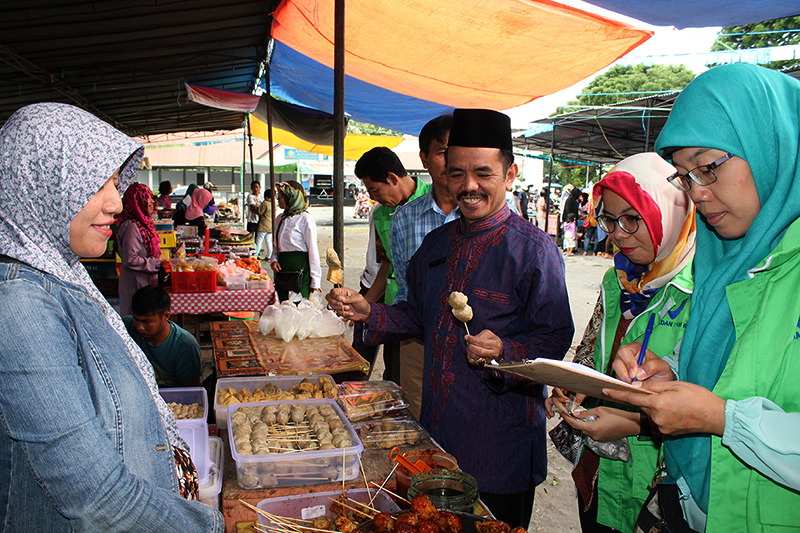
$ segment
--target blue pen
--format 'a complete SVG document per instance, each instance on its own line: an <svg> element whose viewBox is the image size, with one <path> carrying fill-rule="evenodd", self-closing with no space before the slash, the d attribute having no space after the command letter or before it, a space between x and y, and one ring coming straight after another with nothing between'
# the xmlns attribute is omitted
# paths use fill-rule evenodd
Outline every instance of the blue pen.
<svg viewBox="0 0 800 533"><path fill-rule="evenodd" d="M645 332L644 338L641 349L638 359L637 363L639 367L643 364L647 348L652 331L654 327L655 317L656 319L656 313L651 313ZM631 382L637 381L638 380L634 377Z"/></svg>

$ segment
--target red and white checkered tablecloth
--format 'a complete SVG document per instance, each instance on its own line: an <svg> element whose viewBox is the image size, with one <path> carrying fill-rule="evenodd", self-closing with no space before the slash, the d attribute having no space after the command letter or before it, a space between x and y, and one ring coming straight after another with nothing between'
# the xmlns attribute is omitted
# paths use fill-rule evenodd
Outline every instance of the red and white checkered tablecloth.
<svg viewBox="0 0 800 533"><path fill-rule="evenodd" d="M267 289L239 290L219 290L215 292L195 293L171 293L171 303L170 312L174 313L198 314L220 312L234 312L253 311L262 312L269 305L276 302L276 295L273 288Z"/></svg>

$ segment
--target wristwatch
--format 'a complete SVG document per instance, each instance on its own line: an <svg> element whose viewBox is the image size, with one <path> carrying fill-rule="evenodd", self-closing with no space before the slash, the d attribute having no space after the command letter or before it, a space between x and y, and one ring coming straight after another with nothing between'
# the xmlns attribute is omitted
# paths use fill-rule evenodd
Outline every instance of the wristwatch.
<svg viewBox="0 0 800 533"><path fill-rule="evenodd" d="M637 440L651 440L653 435L652 436L652 432L649 417L644 411L640 411L640 430L637 436Z"/></svg>

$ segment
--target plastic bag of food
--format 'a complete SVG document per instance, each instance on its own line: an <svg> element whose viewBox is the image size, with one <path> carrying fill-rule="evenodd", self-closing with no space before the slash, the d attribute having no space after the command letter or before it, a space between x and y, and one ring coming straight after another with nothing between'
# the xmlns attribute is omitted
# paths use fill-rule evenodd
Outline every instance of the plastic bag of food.
<svg viewBox="0 0 800 533"><path fill-rule="evenodd" d="M310 294L309 301L315 308L321 310L325 310L327 307L322 291L315 291Z"/></svg>
<svg viewBox="0 0 800 533"><path fill-rule="evenodd" d="M318 338L341 335L345 332L345 327L343 322L336 314L329 310L326 309L319 311L319 316L315 316L313 323L313 329L309 337Z"/></svg>
<svg viewBox="0 0 800 533"><path fill-rule="evenodd" d="M276 325L281 320L282 310L280 305L272 304L265 308L259 321L258 328L263 335L267 335L275 329Z"/></svg>
<svg viewBox="0 0 800 533"><path fill-rule="evenodd" d="M299 340L302 340L308 337L312 332L314 328L314 324L319 318L319 311L312 306L307 300L303 301L308 305L302 306L298 306L298 312L300 316L299 323L296 335Z"/></svg>
<svg viewBox="0 0 800 533"><path fill-rule="evenodd" d="M276 335L286 342L288 343L295 335L300 324L301 315L296 306L289 302L283 302L280 307L282 312L280 318L275 326Z"/></svg>

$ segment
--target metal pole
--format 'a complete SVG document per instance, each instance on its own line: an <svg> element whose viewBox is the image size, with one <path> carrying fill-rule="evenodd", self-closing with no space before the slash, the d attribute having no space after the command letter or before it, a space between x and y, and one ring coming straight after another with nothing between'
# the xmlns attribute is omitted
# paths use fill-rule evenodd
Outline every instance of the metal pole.
<svg viewBox="0 0 800 533"><path fill-rule="evenodd" d="M266 69L267 107L267 111L269 163L270 188L272 192L271 198L272 226L274 228L274 224L276 213L275 175L274 168L273 145L273 133L271 109L271 94L270 81L269 66L268 64Z"/></svg>
<svg viewBox="0 0 800 533"><path fill-rule="evenodd" d="M242 160L239 171L240 175L241 200L242 200L240 207L241 219L246 229L247 214L246 213L246 190L244 186L244 181L245 169L247 154L247 141L245 133L245 129L249 126L249 119L245 124L243 121L243 153Z"/></svg>
<svg viewBox="0 0 800 533"><path fill-rule="evenodd" d="M334 136L333 159L334 163L333 182L333 195L334 199L333 208L333 246L340 260L344 264L343 208L344 196L344 138L346 134L345 125L345 17L345 0L335 0L334 67Z"/></svg>
<svg viewBox="0 0 800 533"><path fill-rule="evenodd" d="M545 227L545 231L549 236L548 229L550 209L549 208L552 183L553 164L554 158L555 134L555 129L556 125L554 120L553 127L551 131L551 152L549 165L548 188L546 198L546 210Z"/></svg>

